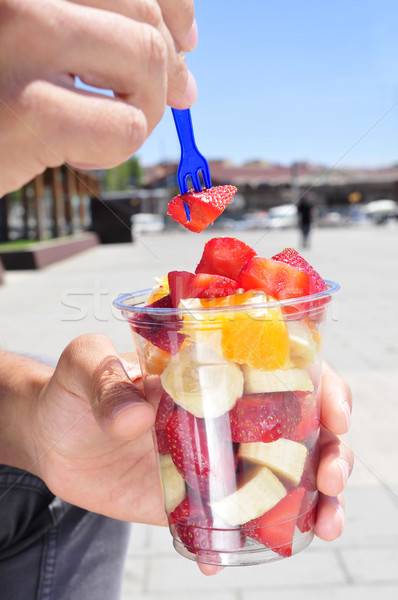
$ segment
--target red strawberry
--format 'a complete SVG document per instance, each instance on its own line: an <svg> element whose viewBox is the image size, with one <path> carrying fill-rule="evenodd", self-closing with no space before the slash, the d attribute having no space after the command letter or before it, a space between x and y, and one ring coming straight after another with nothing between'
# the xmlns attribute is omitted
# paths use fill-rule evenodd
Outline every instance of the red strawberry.
<svg viewBox="0 0 398 600"><path fill-rule="evenodd" d="M153 344L172 355L176 354L186 336L178 332L182 324L175 315L151 315L144 313L135 313L129 320L133 331L148 340ZM170 294L163 297L148 305L148 307L157 308L173 308L172 300Z"/></svg>
<svg viewBox="0 0 398 600"><path fill-rule="evenodd" d="M316 440L315 443L311 449L309 449L306 460L304 466L302 477L300 482L300 486L305 488L307 491L314 492L317 490L317 485L316 481L319 462L320 449L318 440Z"/></svg>
<svg viewBox="0 0 398 600"><path fill-rule="evenodd" d="M236 459L232 444L228 441L225 429L229 424L227 418L212 419L207 421L196 417L183 409L177 408L168 420L166 426L166 432L171 456L176 467L191 488L199 492L203 498L218 498L228 494L234 489L235 483Z"/></svg>
<svg viewBox="0 0 398 600"><path fill-rule="evenodd" d="M240 272L244 266L256 253L251 247L235 238L229 237L218 237L212 239L205 244L204 250L200 261L194 273L212 273L228 277L237 281Z"/></svg>
<svg viewBox="0 0 398 600"><path fill-rule="evenodd" d="M213 550L216 551L231 551L236 550L243 546L245 537L243 533L238 529L233 529L229 526L227 526L218 519L213 521L210 509L206 504L204 505L199 497L191 491L182 501L170 515L169 520L172 529L174 528L184 546L191 552L199 555L204 552Z"/></svg>
<svg viewBox="0 0 398 600"><path fill-rule="evenodd" d="M312 394L308 394L300 398L301 408L301 420L290 436L290 439L297 442L305 442L313 437L318 431L320 424L320 419L317 407Z"/></svg>
<svg viewBox="0 0 398 600"><path fill-rule="evenodd" d="M264 292L277 300L305 296L310 293L311 279L308 273L302 271L281 261L254 256L249 261L243 268L237 280L245 290L258 289Z"/></svg>
<svg viewBox="0 0 398 600"><path fill-rule="evenodd" d="M171 200L168 206L168 214L176 221L191 231L199 233L209 225L214 223L215 219L222 213L238 189L230 185L214 187L200 191L191 190L184 194L178 195Z"/></svg>
<svg viewBox="0 0 398 600"><path fill-rule="evenodd" d="M272 442L282 437L288 437L296 427L300 420L301 414L300 403L293 392L279 392L273 393L246 395L239 399L229 413L232 439L235 442Z"/></svg>
<svg viewBox="0 0 398 600"><path fill-rule="evenodd" d="M184 271L172 271L168 273L168 280L171 298L175 307L178 307L179 303L182 298L215 298L235 294L239 288L238 282L229 278L212 274L195 274Z"/></svg>
<svg viewBox="0 0 398 600"><path fill-rule="evenodd" d="M289 557L292 553L292 547L294 532L302 501L305 490L302 488L296 488L288 493L278 504L268 511L262 516L246 523L243 527L244 532L249 536L266 546L270 548L275 552L284 557Z"/></svg>
<svg viewBox="0 0 398 600"><path fill-rule="evenodd" d="M308 274L310 280L309 293L312 294L327 290L327 286L323 279L303 257L293 248L286 248L281 252L273 256L272 259L277 261L281 261L307 274Z"/></svg>
<svg viewBox="0 0 398 600"><path fill-rule="evenodd" d="M310 492L306 491L303 497L302 503L300 509L300 515L297 520L297 526L299 530L303 533L310 531L314 527L316 519L317 507L317 496Z"/></svg>
<svg viewBox="0 0 398 600"><path fill-rule="evenodd" d="M159 455L160 454L169 454L170 452L166 432L166 424L176 405L170 395L163 391L162 395L159 402L155 422L155 430Z"/></svg>

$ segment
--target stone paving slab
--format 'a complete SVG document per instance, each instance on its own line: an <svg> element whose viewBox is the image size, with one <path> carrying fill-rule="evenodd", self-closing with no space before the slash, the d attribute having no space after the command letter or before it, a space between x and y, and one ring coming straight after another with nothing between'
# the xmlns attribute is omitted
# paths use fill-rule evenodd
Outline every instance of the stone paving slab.
<svg viewBox="0 0 398 600"><path fill-rule="evenodd" d="M396 568L398 548L398 507L396 497L383 488L374 486L356 487L349 484L346 494L346 526L343 536L330 544L316 538L306 550L290 559L264 565L244 568L227 568L215 577L207 578L200 574L195 564L179 556L172 547L171 537L167 529L142 525L133 525L126 570L123 600L134 598L146 599L176 597L187 597L188 590L202 594L201 598L207 598L211 591L218 590L236 594L236 600L259 600L267 591L281 600L293 599L292 594L309 594L309 598L336 598L344 600L350 595L350 599L362 598L365 583L381 592L382 599L387 597L387 590L398 590L398 572ZM137 562L139 568L142 563L142 556L146 560L142 583L141 596L131 595L129 566ZM136 581L133 577L133 587Z"/></svg>
<svg viewBox="0 0 398 600"><path fill-rule="evenodd" d="M160 592L166 588L170 592L181 593L195 590L203 593L216 590L247 590L261 586L268 590L280 586L282 582L289 581L289 587L295 587L318 584L332 585L346 583L345 574L336 556L331 552L319 552L308 550L307 555L303 553L286 560L258 566L244 567L233 567L225 569L216 576L212 577L205 577L200 573L195 564L190 562L183 565L179 557L153 557L150 562L151 567L149 573L148 592Z"/></svg>
<svg viewBox="0 0 398 600"><path fill-rule="evenodd" d="M329 587L323 586L314 588L310 587L288 590L284 589L280 590L272 590L272 600L375 600L375 596L379 600L391 600L397 597L398 589L398 585L374 586L361 586L352 585L341 587L342 586ZM239 596L239 600L263 600L267 597L265 591L260 589L259 590L245 591Z"/></svg>
<svg viewBox="0 0 398 600"><path fill-rule="evenodd" d="M363 600L393 598L397 593L398 511L398 446L396 442L398 425L398 321L396 317L398 240L397 230L382 228L361 230L314 230L312 248L304 254L322 274L340 282L342 288L335 298L328 318L324 349L329 361L350 383L355 398L351 430L346 439L352 446L356 455L356 465L346 493L347 516L345 534L331 545L316 539L304 553L285 561L259 567L227 569L215 577L207 578L201 575L194 564L178 556L172 547L167 530L140 525L134 526L126 567L124 600L200 600L262 600L270 590L274 600L291 600L305 596L306 600L329 598ZM0 347L27 353L57 356L72 338L82 333L95 332L109 335L118 351L127 351L133 346L129 330L111 307L111 301L117 294L150 286L154 278L174 268L193 270L206 240L215 235L228 233L214 230L198 237L179 233L144 237L132 245L100 246L35 273L6 273L6 282L0 289ZM270 256L284 247L297 244L298 234L294 231L265 233L243 231L239 237L256 248L259 254Z"/></svg>
<svg viewBox="0 0 398 600"><path fill-rule="evenodd" d="M398 584L398 546L391 548L380 548L380 547L346 550L341 550L341 556L352 582L361 584L390 583Z"/></svg>

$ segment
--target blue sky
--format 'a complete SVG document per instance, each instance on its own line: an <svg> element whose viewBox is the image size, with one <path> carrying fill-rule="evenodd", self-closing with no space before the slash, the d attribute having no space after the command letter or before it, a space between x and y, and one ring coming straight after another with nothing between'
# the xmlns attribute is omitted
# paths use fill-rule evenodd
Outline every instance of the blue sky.
<svg viewBox="0 0 398 600"><path fill-rule="evenodd" d="M197 49L187 57L189 65L197 80L199 91L198 100L191 110L198 147L208 159L228 158L238 164L253 159L261 159L284 164L305 160L329 166L383 166L398 163L398 2L394 0L335 0L331 2L308 0L196 0L196 16L199 28L199 43ZM170 113L168 109L164 117L151 137L137 154L144 164L179 158L179 145Z"/></svg>

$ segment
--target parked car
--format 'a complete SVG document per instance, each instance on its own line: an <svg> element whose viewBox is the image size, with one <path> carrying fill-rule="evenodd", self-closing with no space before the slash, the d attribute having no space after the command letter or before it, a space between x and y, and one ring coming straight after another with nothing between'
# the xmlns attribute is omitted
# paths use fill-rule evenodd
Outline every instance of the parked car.
<svg viewBox="0 0 398 600"><path fill-rule="evenodd" d="M297 227L298 223L298 216L297 206L293 204L286 204L269 209L268 214L268 226L272 229L279 229Z"/></svg>
<svg viewBox="0 0 398 600"><path fill-rule="evenodd" d="M165 220L163 216L158 214L146 213L138 213L134 215L133 214L131 219L132 225L132 235L134 238L134 234L151 233L157 233L162 232L165 228Z"/></svg>
<svg viewBox="0 0 398 600"><path fill-rule="evenodd" d="M365 205L364 208L366 214L373 222L377 224L381 224L397 219L398 215L398 204L394 200L388 199L379 199L381 200L372 201Z"/></svg>

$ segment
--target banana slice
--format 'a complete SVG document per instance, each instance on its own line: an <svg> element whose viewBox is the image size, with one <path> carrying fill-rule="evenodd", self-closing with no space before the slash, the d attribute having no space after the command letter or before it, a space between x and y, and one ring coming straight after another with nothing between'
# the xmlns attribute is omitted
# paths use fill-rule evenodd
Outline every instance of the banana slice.
<svg viewBox="0 0 398 600"><path fill-rule="evenodd" d="M226 522L232 526L241 525L249 521L262 515L278 503L287 493L285 488L276 476L266 467L260 467L251 474L251 478L247 481L236 491L220 500L211 503L212 510Z"/></svg>
<svg viewBox="0 0 398 600"><path fill-rule="evenodd" d="M171 455L160 455L160 461L161 477L164 497L165 509L168 514L174 510L183 499L186 493L185 481L173 463Z"/></svg>
<svg viewBox="0 0 398 600"><path fill-rule="evenodd" d="M293 365L298 368L303 368L309 365L315 360L317 352L317 345L307 324L303 321L288 321L286 322L289 341L290 355L290 360Z"/></svg>
<svg viewBox="0 0 398 600"><path fill-rule="evenodd" d="M292 391L313 391L314 387L311 379L308 373L305 369L299 369L295 368L291 369L262 370L254 369L248 365L241 365L244 378L244 393L249 394Z"/></svg>
<svg viewBox="0 0 398 600"><path fill-rule="evenodd" d="M253 463L267 466L277 475L285 478L294 485L298 485L301 479L307 454L307 450L305 445L285 438L281 438L276 441L268 443L259 442L249 443L241 443L239 447L238 456Z"/></svg>
<svg viewBox="0 0 398 600"><path fill-rule="evenodd" d="M168 365L161 375L161 382L164 389L174 400L177 404L197 417L216 418L233 408L238 398L242 396L243 390L243 376L239 366L227 361L208 345L203 343L198 343L186 346L170 359Z"/></svg>

